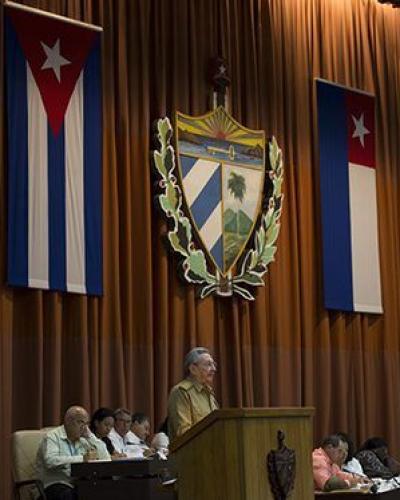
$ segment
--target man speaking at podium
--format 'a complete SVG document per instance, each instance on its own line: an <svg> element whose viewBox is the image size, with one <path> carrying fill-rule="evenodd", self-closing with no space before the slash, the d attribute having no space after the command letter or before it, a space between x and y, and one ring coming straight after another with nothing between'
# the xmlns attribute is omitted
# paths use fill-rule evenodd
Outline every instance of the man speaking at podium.
<svg viewBox="0 0 400 500"><path fill-rule="evenodd" d="M168 426L169 436L171 440L181 435L214 410L218 408L218 404L215 398L212 387L215 373L216 373L216 365L208 349L201 347L196 347L187 354L184 361L185 379L172 388L169 398L168 405Z"/></svg>

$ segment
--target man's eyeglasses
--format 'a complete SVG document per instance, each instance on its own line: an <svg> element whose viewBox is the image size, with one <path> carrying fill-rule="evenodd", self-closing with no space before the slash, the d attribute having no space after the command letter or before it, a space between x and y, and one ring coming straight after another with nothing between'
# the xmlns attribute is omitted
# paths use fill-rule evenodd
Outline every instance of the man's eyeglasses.
<svg viewBox="0 0 400 500"><path fill-rule="evenodd" d="M200 367L202 367L208 369L212 369L217 370L217 363L213 361L208 361L210 362L203 362L193 363L196 365Z"/></svg>
<svg viewBox="0 0 400 500"><path fill-rule="evenodd" d="M87 425L89 424L88 420L79 419L75 419L75 423L79 425Z"/></svg>
<svg viewBox="0 0 400 500"><path fill-rule="evenodd" d="M124 422L122 423L129 424L129 426L132 422L132 420L130 419L126 419L117 417L116 420L117 421Z"/></svg>

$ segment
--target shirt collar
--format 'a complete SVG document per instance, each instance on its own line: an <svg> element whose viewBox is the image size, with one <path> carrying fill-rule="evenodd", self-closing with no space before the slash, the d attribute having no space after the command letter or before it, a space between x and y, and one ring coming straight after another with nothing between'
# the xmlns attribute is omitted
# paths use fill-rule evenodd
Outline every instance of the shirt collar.
<svg viewBox="0 0 400 500"><path fill-rule="evenodd" d="M60 426L60 438L64 440L72 443L73 442L69 439L64 425ZM74 442L76 443L81 441L81 438L80 437L79 439Z"/></svg>
<svg viewBox="0 0 400 500"><path fill-rule="evenodd" d="M191 377L188 378L188 379L193 385L198 392L206 391L208 393L213 394L213 390L212 387L206 384L203 384Z"/></svg>
<svg viewBox="0 0 400 500"><path fill-rule="evenodd" d="M61 439L68 440L68 438L65 427L63 424L61 427L60 425L60 435Z"/></svg>
<svg viewBox="0 0 400 500"><path fill-rule="evenodd" d="M60 438L67 441L72 443L76 443L81 442L82 437L78 438L75 442L73 442L69 439L64 425L63 425L61 426L60 427Z"/></svg>

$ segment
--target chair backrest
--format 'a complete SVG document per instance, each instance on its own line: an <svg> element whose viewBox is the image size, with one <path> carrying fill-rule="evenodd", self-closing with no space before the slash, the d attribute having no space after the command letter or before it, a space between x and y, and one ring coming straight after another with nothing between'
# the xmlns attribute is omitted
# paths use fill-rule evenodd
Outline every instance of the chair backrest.
<svg viewBox="0 0 400 500"><path fill-rule="evenodd" d="M13 476L15 482L37 479L36 458L37 451L41 441L48 431L42 429L40 430L23 430L14 432L12 439Z"/></svg>

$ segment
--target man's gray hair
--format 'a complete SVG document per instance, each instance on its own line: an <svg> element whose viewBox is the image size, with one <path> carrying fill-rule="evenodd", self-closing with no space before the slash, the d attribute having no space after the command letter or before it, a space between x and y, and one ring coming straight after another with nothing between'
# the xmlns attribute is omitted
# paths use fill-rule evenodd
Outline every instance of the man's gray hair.
<svg viewBox="0 0 400 500"><path fill-rule="evenodd" d="M196 347L189 351L186 355L184 359L184 368L185 374L189 374L189 368L191 364L198 362L202 354L210 354L210 352L207 348L201 347Z"/></svg>
<svg viewBox="0 0 400 500"><path fill-rule="evenodd" d="M127 409L122 407L117 409L114 412L114 418L116 418L120 417L124 415L129 415L127 416L132 417L132 413Z"/></svg>

